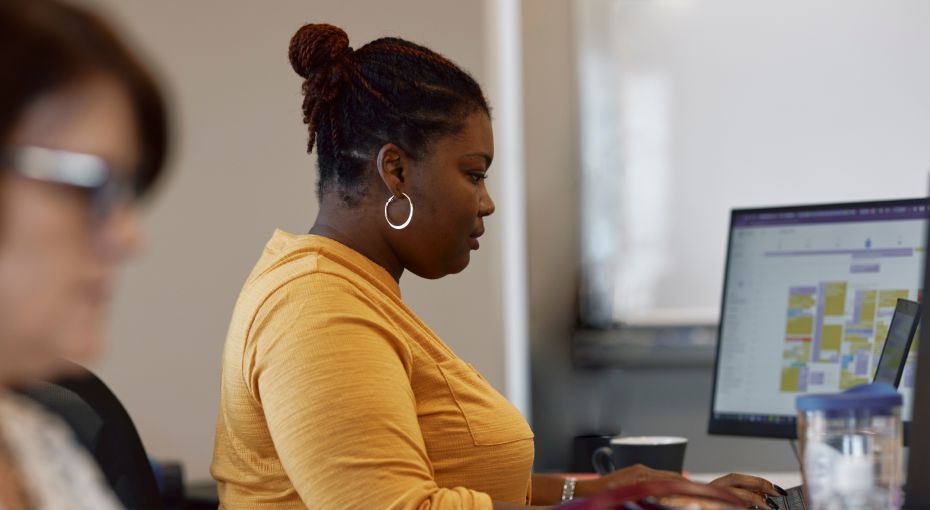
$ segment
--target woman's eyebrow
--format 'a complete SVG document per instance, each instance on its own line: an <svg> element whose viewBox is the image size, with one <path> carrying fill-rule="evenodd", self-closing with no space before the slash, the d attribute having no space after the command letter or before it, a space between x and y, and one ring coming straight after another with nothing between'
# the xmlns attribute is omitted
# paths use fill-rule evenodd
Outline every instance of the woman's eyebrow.
<svg viewBox="0 0 930 510"><path fill-rule="evenodd" d="M464 155L463 157L479 157L485 160L486 168L490 167L492 162L493 158L492 156L486 153L480 152L473 153L469 153Z"/></svg>

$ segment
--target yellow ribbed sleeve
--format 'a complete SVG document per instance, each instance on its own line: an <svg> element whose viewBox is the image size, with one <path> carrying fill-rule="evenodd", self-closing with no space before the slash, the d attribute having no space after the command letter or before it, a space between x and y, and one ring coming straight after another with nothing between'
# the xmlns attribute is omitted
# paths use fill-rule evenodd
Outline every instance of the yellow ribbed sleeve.
<svg viewBox="0 0 930 510"><path fill-rule="evenodd" d="M378 509L491 509L491 499L523 503L529 490L534 436L522 416L469 365L461 360L401 302L397 284L384 270L356 252L332 240L312 235L297 236L278 231L272 238L239 296L224 348L220 408L211 474L219 481L221 507L229 509Z"/></svg>

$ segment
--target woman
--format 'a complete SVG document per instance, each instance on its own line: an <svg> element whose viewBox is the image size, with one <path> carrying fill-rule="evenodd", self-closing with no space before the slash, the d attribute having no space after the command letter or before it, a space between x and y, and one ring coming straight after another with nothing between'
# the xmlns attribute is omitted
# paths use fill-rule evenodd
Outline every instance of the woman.
<svg viewBox="0 0 930 510"><path fill-rule="evenodd" d="M100 351L111 290L118 268L139 245L138 201L153 186L161 171L167 148L165 106L153 79L105 23L83 10L48 0L1 0L0 5L0 66L5 76L0 82L0 327L0 507L4 509L109 509L119 507L87 454L75 442L63 424L13 394L10 389L37 380L62 375L62 358L87 360Z"/></svg>
<svg viewBox="0 0 930 510"><path fill-rule="evenodd" d="M494 152L488 105L477 83L449 60L421 46L396 38L377 39L353 52L342 29L312 23L301 28L290 41L289 56L293 69L304 78L304 121L309 127L308 152L317 147L320 212L308 235L275 232L245 284L234 311L224 350L221 395L212 473L219 482L221 505L230 509L294 508L501 509L547 504L647 478L680 476L639 467L625 470L591 482L532 475L533 434L521 414L450 348L402 302L398 282L405 270L429 279L463 271L484 230L484 220L496 208L484 185ZM746 487L744 495L765 505L758 493L772 488L766 481L746 477L721 481Z"/></svg>

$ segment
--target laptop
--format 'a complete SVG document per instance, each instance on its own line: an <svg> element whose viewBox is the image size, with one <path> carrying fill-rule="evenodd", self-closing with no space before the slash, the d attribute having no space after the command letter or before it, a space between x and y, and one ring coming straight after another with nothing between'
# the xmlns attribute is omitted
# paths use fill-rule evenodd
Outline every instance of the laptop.
<svg viewBox="0 0 930 510"><path fill-rule="evenodd" d="M876 383L883 383L897 388L901 380L910 348L920 320L920 305L916 302L904 299L898 299L895 310L876 370L873 380Z"/></svg>

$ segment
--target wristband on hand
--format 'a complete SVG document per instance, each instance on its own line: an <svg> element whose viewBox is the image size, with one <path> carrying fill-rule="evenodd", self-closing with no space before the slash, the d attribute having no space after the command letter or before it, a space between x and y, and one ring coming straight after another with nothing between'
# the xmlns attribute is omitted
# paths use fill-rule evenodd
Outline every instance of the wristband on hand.
<svg viewBox="0 0 930 510"><path fill-rule="evenodd" d="M564 479L562 491L561 500L562 503L570 501L574 498L575 489L576 485L576 478L568 477Z"/></svg>

